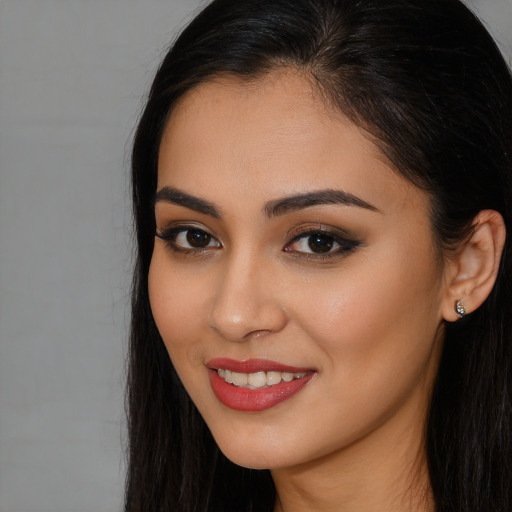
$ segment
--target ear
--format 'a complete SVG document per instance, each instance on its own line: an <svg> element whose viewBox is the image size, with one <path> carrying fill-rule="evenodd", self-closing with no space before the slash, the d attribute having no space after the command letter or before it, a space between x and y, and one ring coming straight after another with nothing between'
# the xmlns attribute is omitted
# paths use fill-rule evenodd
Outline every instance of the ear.
<svg viewBox="0 0 512 512"><path fill-rule="evenodd" d="M455 257L448 257L445 269L446 285L446 291L442 307L443 319L452 322L457 321L460 317L455 308L458 300L462 301L467 313L473 312L483 303L490 293L496 280L506 236L506 229L502 216L494 210L481 210L474 219L472 235L462 243Z"/></svg>

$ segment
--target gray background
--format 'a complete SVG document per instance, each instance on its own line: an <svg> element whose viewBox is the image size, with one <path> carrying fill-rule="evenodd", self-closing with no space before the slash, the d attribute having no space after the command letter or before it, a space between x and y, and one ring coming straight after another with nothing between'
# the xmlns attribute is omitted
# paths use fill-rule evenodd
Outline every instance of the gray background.
<svg viewBox="0 0 512 512"><path fill-rule="evenodd" d="M166 45L204 0L0 0L0 512L108 512L121 510L124 473L123 441L124 429L122 388L129 307L130 233L129 188L127 158L131 133L141 106L141 100ZM507 54L512 56L512 4L510 0L473 0L472 4L487 21Z"/></svg>

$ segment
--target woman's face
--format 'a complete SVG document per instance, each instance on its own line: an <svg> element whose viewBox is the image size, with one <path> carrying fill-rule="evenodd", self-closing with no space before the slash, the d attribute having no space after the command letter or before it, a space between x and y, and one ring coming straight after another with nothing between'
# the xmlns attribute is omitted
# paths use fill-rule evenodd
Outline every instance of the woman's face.
<svg viewBox="0 0 512 512"><path fill-rule="evenodd" d="M283 71L249 84L228 77L215 79L185 94L172 114L160 146L156 211L157 236L149 276L150 300L154 318L178 374L223 452L237 464L255 468L288 468L326 457L338 457L352 449L376 451L398 446L399 440L420 441L442 342L441 309L444 288L442 259L434 246L428 212L428 196L394 171L372 142L346 118L328 109L308 83L296 73Z"/></svg>

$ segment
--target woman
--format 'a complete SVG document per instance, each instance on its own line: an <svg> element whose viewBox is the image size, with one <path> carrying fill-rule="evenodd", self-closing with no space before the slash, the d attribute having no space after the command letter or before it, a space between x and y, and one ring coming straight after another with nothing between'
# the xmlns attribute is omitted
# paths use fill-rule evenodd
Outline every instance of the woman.
<svg viewBox="0 0 512 512"><path fill-rule="evenodd" d="M129 383L130 456L126 500L126 511L435 511L510 511L512 482L510 424L511 250L505 227L511 225L512 85L510 72L487 31L458 0L215 0L185 29L163 61L154 82L136 134L133 153L133 190L138 249L134 283Z"/></svg>

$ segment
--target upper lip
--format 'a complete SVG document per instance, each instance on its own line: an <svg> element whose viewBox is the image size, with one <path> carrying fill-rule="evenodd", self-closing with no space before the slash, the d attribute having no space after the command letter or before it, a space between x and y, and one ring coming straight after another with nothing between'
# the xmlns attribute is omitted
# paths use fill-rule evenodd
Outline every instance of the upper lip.
<svg viewBox="0 0 512 512"><path fill-rule="evenodd" d="M265 359L252 359L240 361L228 358L215 358L208 361L205 366L215 370L222 369L240 373L255 373L263 371L271 371L295 373L302 373L312 371L312 368L297 367L286 365L282 363Z"/></svg>

